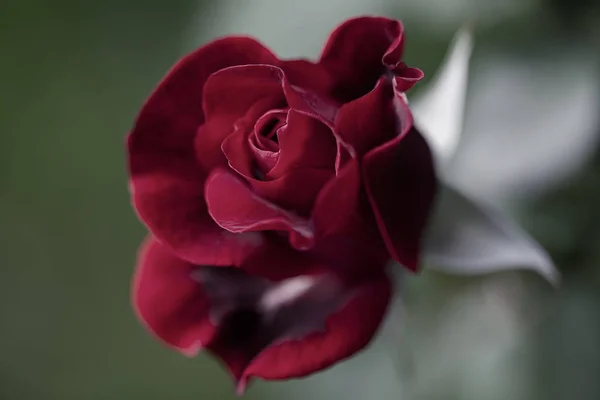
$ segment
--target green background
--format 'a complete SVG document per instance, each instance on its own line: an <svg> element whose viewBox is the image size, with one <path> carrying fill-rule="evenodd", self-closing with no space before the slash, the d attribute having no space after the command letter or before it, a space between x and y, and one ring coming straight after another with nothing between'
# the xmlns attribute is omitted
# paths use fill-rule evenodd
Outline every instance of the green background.
<svg viewBox="0 0 600 400"><path fill-rule="evenodd" d="M226 373L206 356L189 360L159 345L135 320L129 304L129 286L136 250L145 233L130 207L125 166L124 138L146 96L175 60L193 47L182 45L199 7L217 7L211 2L175 1L83 2L7 1L0 8L0 400L189 399L233 399L233 387ZM596 206L600 195L600 157L596 157L577 177L524 207L521 220L550 250L566 275L564 290L547 298L550 314L519 351L534 355L528 398L582 400L600 399L600 312L599 308L600 212ZM591 52L598 49L596 24L600 8L596 2L551 0L537 3L528 14L479 31L478 40L483 49L499 47L535 56L536 47L551 37L587 44ZM417 18L405 20L409 36L406 59L431 75L443 57L450 36L423 28ZM284 385L258 384L249 391L248 398L286 398ZM446 281L436 281L435 285L423 285L424 295L443 299ZM197 46L213 38L209 29L195 39ZM497 399L511 399L509 387L501 387ZM389 16L402 17L402 12L390 4ZM462 398L454 393L449 382L447 398ZM373 398L385 397L374 389ZM302 391L302 384L288 390Z"/></svg>

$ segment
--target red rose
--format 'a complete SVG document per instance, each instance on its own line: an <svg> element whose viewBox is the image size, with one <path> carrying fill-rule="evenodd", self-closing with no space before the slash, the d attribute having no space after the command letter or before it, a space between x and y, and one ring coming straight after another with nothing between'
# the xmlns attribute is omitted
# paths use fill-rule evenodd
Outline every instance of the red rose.
<svg viewBox="0 0 600 400"><path fill-rule="evenodd" d="M190 356L205 348L224 362L242 391L249 377L281 379L303 376L327 367L359 351L370 341L384 316L392 288L384 268L391 258L412 270L417 268L421 235L436 191L431 154L422 136L412 128L412 118L402 94L422 77L422 73L401 62L404 35L401 22L382 18L358 18L346 22L332 33L317 64L304 60L281 60L252 38L229 37L212 42L182 59L167 75L144 106L128 139L130 184L134 207L151 233L139 256L133 295L136 311L148 328L169 345Z"/></svg>

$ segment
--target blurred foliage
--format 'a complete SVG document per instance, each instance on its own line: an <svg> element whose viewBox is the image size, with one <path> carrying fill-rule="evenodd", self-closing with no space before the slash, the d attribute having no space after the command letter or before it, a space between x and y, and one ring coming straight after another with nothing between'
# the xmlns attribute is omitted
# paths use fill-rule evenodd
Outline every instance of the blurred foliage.
<svg viewBox="0 0 600 400"><path fill-rule="evenodd" d="M205 356L191 361L161 346L140 327L129 307L129 283L136 249L145 232L130 209L125 172L124 137L143 101L159 79L186 49L180 47L192 15L203 10L195 0L107 2L20 2L8 0L0 8L0 256L0 400L86 399L222 399L235 397L228 376ZM581 175L528 207L523 216L537 237L549 248L566 276L566 288L551 304L552 316L538 328L527 348L538 357L539 398L592 400L591 393L600 394L596 378L600 371L598 322L600 270L600 211L596 205L600 199L600 154ZM479 32L485 46L509 46L525 52L543 43L547 34L569 38L575 34L595 43L591 33L599 11L597 0L547 0L538 10L542 18L533 22L528 15ZM422 67L430 77L442 58L450 38L432 34L415 19L405 22L411 37L407 49L407 62ZM249 393L248 398L263 398L262 385ZM558 28L551 23L556 20L565 22Z"/></svg>
<svg viewBox="0 0 600 400"><path fill-rule="evenodd" d="M232 397L232 385L224 373L205 357L200 362L187 360L157 344L136 321L129 305L129 285L136 249L145 232L130 208L125 174L124 139L141 104L153 86L183 52L179 44L197 4L192 1L85 2L67 1L59 2L14 2L0 6L0 40L2 44L0 131L0 340L0 398L9 400L80 399L106 399L222 398ZM190 368L190 363L200 364L198 368Z"/></svg>

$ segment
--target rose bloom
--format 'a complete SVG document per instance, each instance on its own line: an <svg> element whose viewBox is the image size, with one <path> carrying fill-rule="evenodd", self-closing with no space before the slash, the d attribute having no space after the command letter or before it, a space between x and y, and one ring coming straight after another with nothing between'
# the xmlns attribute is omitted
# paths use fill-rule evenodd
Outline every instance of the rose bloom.
<svg viewBox="0 0 600 400"><path fill-rule="evenodd" d="M304 60L280 60L259 42L247 37L228 37L211 42L180 60L146 101L128 138L130 186L134 208L151 233L140 251L134 280L133 300L138 316L152 333L170 346L191 357L203 348L222 361L233 377L241 393L250 378L283 379L305 376L330 366L356 353L369 343L383 320L393 290L385 268L392 259L411 271L418 268L421 236L432 206L436 183L431 154L424 138L412 127L412 118L403 93L423 77L423 73L402 63L404 32L401 22L384 18L366 17L349 20L332 32L317 63Z"/></svg>

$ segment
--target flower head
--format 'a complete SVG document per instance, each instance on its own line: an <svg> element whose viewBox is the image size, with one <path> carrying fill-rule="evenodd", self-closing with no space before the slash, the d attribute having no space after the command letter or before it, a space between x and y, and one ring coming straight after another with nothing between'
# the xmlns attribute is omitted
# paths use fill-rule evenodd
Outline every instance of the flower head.
<svg viewBox="0 0 600 400"><path fill-rule="evenodd" d="M403 93L424 76L418 69L409 68L402 60L404 33L401 22L372 16L347 20L332 33L318 62L279 59L255 39L231 36L210 43L180 60L154 91L142 109L127 141L133 205L150 232L138 261L133 297L139 316L153 333L171 346L190 356L205 348L224 362L242 392L249 378L282 379L305 376L349 357L369 343L385 314L392 288L384 267L393 259L412 271L418 269L422 234L433 203L436 183L431 154L424 138L412 127L412 118Z"/></svg>

